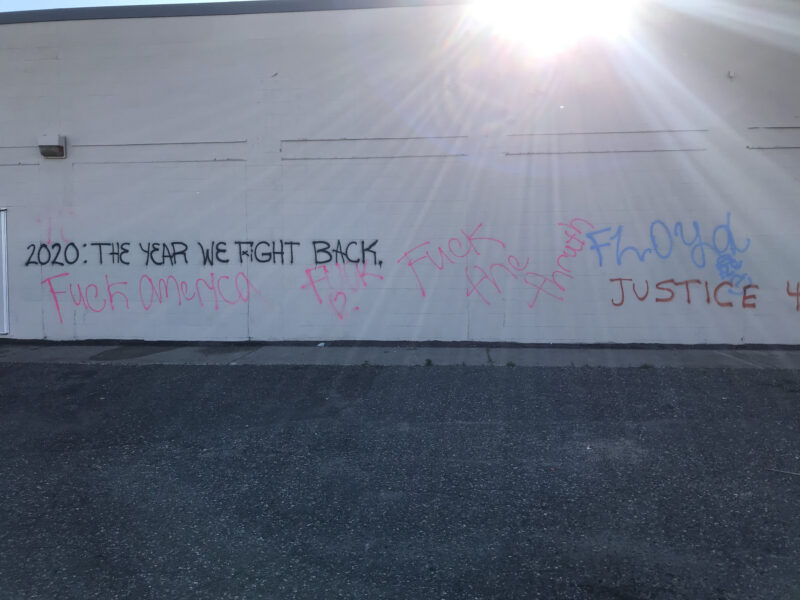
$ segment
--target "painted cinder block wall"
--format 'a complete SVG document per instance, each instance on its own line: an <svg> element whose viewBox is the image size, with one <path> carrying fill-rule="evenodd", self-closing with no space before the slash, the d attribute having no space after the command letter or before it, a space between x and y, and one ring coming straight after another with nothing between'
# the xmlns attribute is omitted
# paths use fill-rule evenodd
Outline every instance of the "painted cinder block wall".
<svg viewBox="0 0 800 600"><path fill-rule="evenodd" d="M799 344L800 108L799 9L791 4L758 2L722 14L687 14L678 6L653 5L642 14L627 44L588 39L556 57L535 58L510 43L469 26L461 5L184 17L75 20L0 24L0 206L7 216L7 337L27 339L274 340L460 340L559 343ZM44 132L67 135L69 156L63 160L44 160L35 145Z"/></svg>

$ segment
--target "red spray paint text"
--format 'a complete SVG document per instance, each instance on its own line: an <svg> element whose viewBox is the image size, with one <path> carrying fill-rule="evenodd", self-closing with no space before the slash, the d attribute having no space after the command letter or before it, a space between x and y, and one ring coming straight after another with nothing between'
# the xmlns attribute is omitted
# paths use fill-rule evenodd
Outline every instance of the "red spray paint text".
<svg viewBox="0 0 800 600"><path fill-rule="evenodd" d="M723 281L716 285L710 285L708 281L693 279L678 281L673 278L657 282L652 297L656 303L668 303L684 295L680 292L685 292L685 298L686 304L691 304L693 297L692 293L695 292L694 298L697 302L697 292L700 291L700 301L709 304L715 303L718 307L734 307L734 303L729 300L721 300L719 295L722 290L726 288L730 289L735 287L731 281ZM610 278L610 283L619 283L619 299L611 299L612 306L621 307L625 302L626 282L631 283L630 288L638 301L643 303L650 295L650 288L649 281L645 279L644 292L639 285L639 290L632 278ZM755 309L757 296L749 291L759 289L759 285L751 284L742 287L741 308L746 309ZM676 297L676 291L682 295Z"/></svg>
<svg viewBox="0 0 800 600"><path fill-rule="evenodd" d="M557 223L563 227L566 239L563 250L555 261L557 267L548 276L527 270L530 264L530 257L523 260L512 254L504 252L504 259L499 262L493 262L486 267L476 264L463 267L468 286L466 296L476 295L487 305L492 305L486 293L480 289L483 283L488 283L498 295L503 296L503 289L494 274L495 270L500 269L513 279L535 289L535 294L528 307L533 308L542 292L560 301L564 299L560 294L567 290L558 279L558 275L572 279L571 270L564 264L564 260L575 258L584 248L587 242L581 238L585 230L594 229L594 225L582 218L574 218L568 223ZM498 246L505 251L507 247L506 243L499 239L491 237L478 237L477 234L484 224L480 224L470 233L460 230L464 238L454 237L447 241L447 250L440 245L432 255L429 241L418 245L404 253L397 263L405 262L414 274L422 296L426 297L426 290L417 267L418 263L433 265L439 271L443 271L450 264L455 264L457 260L464 259L471 255L482 256L481 252L475 242L490 242L494 245L484 249L485 254L496 250ZM476 272L480 277L473 278Z"/></svg>
<svg viewBox="0 0 800 600"><path fill-rule="evenodd" d="M312 289L319 304L324 304L322 294L326 295L328 304L339 319L343 320L346 314L348 303L352 295L368 287L367 278L385 279L380 274L367 272L367 262L336 264L334 269L329 269L327 265L320 265L305 270L308 282L301 286L301 289ZM360 310L360 306L354 306L351 310L356 311Z"/></svg>
<svg viewBox="0 0 800 600"><path fill-rule="evenodd" d="M179 279L171 275L155 280L145 273L138 278L138 300L143 310L148 311L156 304L161 304L169 300L171 291L178 307L195 300L200 306L212 305L214 310L219 310L221 306L245 303L249 301L253 292L262 296L242 271L232 276L216 274L212 272L208 278L200 277L191 282ZM70 272L64 272L44 279L41 283L47 287L60 322L63 324L62 303L68 294L75 307L81 307L90 312L99 313L109 310L131 310L129 281L110 281L108 275L104 275L104 283L90 283L82 285L69 280Z"/></svg>

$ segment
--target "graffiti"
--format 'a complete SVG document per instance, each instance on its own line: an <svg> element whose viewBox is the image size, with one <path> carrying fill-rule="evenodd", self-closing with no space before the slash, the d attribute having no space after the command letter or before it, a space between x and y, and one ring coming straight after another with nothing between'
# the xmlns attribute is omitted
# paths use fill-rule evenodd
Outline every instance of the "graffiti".
<svg viewBox="0 0 800 600"><path fill-rule="evenodd" d="M531 310L535 305L541 292L560 301L565 299L554 291L544 289L546 285L551 285L562 293L566 291L565 287L557 281L559 275L572 279L571 270L562 264L562 260L576 258L579 253L583 251L587 242L580 237L585 233L576 223L582 226L586 226L590 229L595 229L594 225L585 219L581 218L574 218L567 224L559 221L558 225L567 228L562 231L567 238L563 250L556 260L556 268L547 276L532 272L525 275L525 283L531 285L537 289L536 294L533 299L528 305ZM538 278L538 285L528 280L530 276ZM577 244L575 248L572 243Z"/></svg>
<svg viewBox="0 0 800 600"><path fill-rule="evenodd" d="M438 262L431 253L431 242L427 241L417 245L404 253L396 262L401 263L405 262L414 274L422 297L426 297L426 290L416 265L421 262L423 266L429 264L439 271L443 271L448 264L455 264L457 260L464 259L472 254L478 256L482 255L474 242L481 241L491 242L500 245L504 250L507 244L495 238L475 236L483 226L482 222L469 235L462 228L460 232L464 238L453 237L448 240L446 250L440 246L433 253L438 256Z"/></svg>
<svg viewBox="0 0 800 600"><path fill-rule="evenodd" d="M500 249L504 250L501 260L485 265L476 264L463 266L468 286L466 292L467 297L476 296L487 306L492 305L488 295L493 287L497 295L502 296L504 292L495 273L502 274L536 290L533 299L527 303L529 308L533 308L542 292L562 302L564 297L552 289L546 289L549 285L563 293L566 289L558 280L559 276L573 279L567 260L576 258L584 248L587 242L581 238L586 227L594 229L594 225L582 218L574 218L568 223L557 223L564 228L565 239L562 251L555 261L557 268L547 275L527 270L531 262L530 257L523 260L516 255L507 252L507 243L497 238L476 236L484 224L480 224L470 233L460 230L463 238L453 237L448 240L447 249L439 245L432 254L431 242L427 241L405 252L397 262L406 264L413 272L422 296L426 297L426 289L416 264L430 265L439 271L471 255L484 258ZM482 244L483 255L475 243L478 241L491 242L496 245ZM481 289L482 284L489 284L488 292Z"/></svg>
<svg viewBox="0 0 800 600"><path fill-rule="evenodd" d="M300 242L279 240L277 241L235 241L234 243L237 247L238 258L241 265L246 262L269 263L278 264L279 259L281 265L285 264L286 254L288 247L288 264L294 264L294 247L300 245Z"/></svg>
<svg viewBox="0 0 800 600"><path fill-rule="evenodd" d="M61 243L55 242L51 245L45 244L30 244L26 247L29 252L28 256L24 264L26 266L37 265L44 266L48 265L59 266L63 266L75 264L80 259L80 251L74 243L70 242L62 247Z"/></svg>
<svg viewBox="0 0 800 600"><path fill-rule="evenodd" d="M478 265L474 265L471 267L465 267L465 275L467 280L470 285L466 293L467 297L476 294L488 307L492 304L479 289L479 285L485 281L490 283L493 287L498 295L502 296L503 292L501 288L493 274L494 268L499 268L503 270L515 280L519 280L519 277L530 262L529 257L523 265L515 255L508 255L504 262L490 264L487 270ZM473 280L470 274L471 271L478 271L481 275L477 282Z"/></svg>
<svg viewBox="0 0 800 600"><path fill-rule="evenodd" d="M130 307L127 294L119 290L114 290L114 286L126 286L128 282L115 282L111 283L106 274L105 279L106 284L105 293L101 294L99 286L93 283L87 284L82 290L80 285L76 285L77 291L77 299L73 287L73 283L68 283L69 294L75 306L82 306L87 310L93 312L102 312L107 308L115 311L115 296L121 296L124 300L126 309ZM47 284L60 324L63 320L59 295L67 295L67 289L56 289L53 281L65 277L69 277L70 272L65 272L47 278L42 281L42 285ZM95 302L103 302L95 305L90 298L93 296ZM89 291L94 290L93 294Z"/></svg>
<svg viewBox="0 0 800 600"><path fill-rule="evenodd" d="M750 245L750 238L746 239L742 246L738 245L731 226L731 215L727 212L725 222L714 227L704 240L698 221L691 222L691 233L687 234L687 229L682 222L676 222L671 229L662 220L656 220L651 223L649 229L649 245L641 249L633 245L623 246L623 226L619 225L611 236L612 227L608 227L587 232L586 235L590 241L589 249L595 251L599 266L603 267L606 252L603 248L611 248L614 241L614 256L617 265L621 266L626 255L633 255L639 262L644 263L648 257L654 256L664 260L671 258L676 245L681 244L688 249L689 258L697 268L704 268L707 262L706 253L711 250L716 256L728 255L731 259L748 250Z"/></svg>
<svg viewBox="0 0 800 600"><path fill-rule="evenodd" d="M169 287L171 282L174 288L178 306L196 299L200 306L206 306L201 289L213 299L213 307L215 311L221 307L220 300L231 306L248 302L253 291L261 295L243 272L238 272L234 276L220 275L211 272L208 279L197 277L193 283L178 279L172 275L158 279L157 284L147 273L140 276L138 285L139 297L141 304L145 311L149 311L155 303L161 304L169 299ZM227 293L223 291L223 281L228 289Z"/></svg>
<svg viewBox="0 0 800 600"><path fill-rule="evenodd" d="M102 266L104 257L113 264L120 264L129 265L130 263L126 256L129 252L130 243L124 242L93 242L89 245L96 247L98 251L98 261Z"/></svg>
<svg viewBox="0 0 800 600"><path fill-rule="evenodd" d="M165 265L174 266L178 263L181 257L183 260L183 264L188 264L188 259L186 255L189 246L184 242L175 241L173 242L154 242L138 243L138 247L145 254L145 266L161 266ZM119 245L124 247L128 245L124 243ZM114 244L107 244L113 248ZM112 251L111 256L114 256ZM94 243L91 245L98 245Z"/></svg>
<svg viewBox="0 0 800 600"><path fill-rule="evenodd" d="M722 253L718 257L715 265L721 279L732 281L732 288L728 290L728 294L738 295L742 295L743 291L742 287L753 283L751 277L746 273L739 273L739 269L741 269L743 265L742 261L737 261L732 253Z"/></svg>
<svg viewBox="0 0 800 600"><path fill-rule="evenodd" d="M46 245L51 245L53 242L53 215L49 213L46 217L47 226ZM63 225L58 227L60 243L69 244L71 240L67 239L64 233ZM64 218L65 214L70 217L74 216L76 214L70 209L64 211L58 210L56 216L59 219ZM42 217L37 217L34 222L41 223L44 221Z"/></svg>
<svg viewBox="0 0 800 600"><path fill-rule="evenodd" d="M65 245L58 243L32 243L27 246L27 258L23 266L64 266L79 263L86 264L91 260L93 264L131 265L131 249L139 247L139 259L136 263L147 267L198 264L206 266L236 262L243 264L249 263L291 265L295 264L297 248L302 244L298 241L280 240L243 241L239 240L231 242L214 240L208 243L196 242L196 251L192 251L192 245L184 241L155 242L105 241L95 241L79 244L71 241ZM372 264L381 267L384 262L378 258L376 247L378 240L368 241L337 242L333 245L318 241L313 242L313 264ZM97 251L82 255L82 249L89 248Z"/></svg>
<svg viewBox="0 0 800 600"><path fill-rule="evenodd" d="M336 264L335 268L329 269L327 265L319 265L305 270L308 281L300 289L312 289L319 305L325 304L323 294L330 309L335 313L339 320L344 320L348 310L348 305L353 295L368 287L368 278L383 280L384 276L366 271L368 266L365 262L353 263L351 267L344 264ZM352 311L360 311L360 306L352 306Z"/></svg>
<svg viewBox="0 0 800 600"><path fill-rule="evenodd" d="M351 241L344 243L338 239L334 245L326 241L321 241L317 240L312 242L314 257L314 264L319 265L328 264L332 262L336 264L368 264L368 255L372 256L372 264L381 267L383 262L378 259L377 254L374 248L378 244L378 240L374 240L368 244L364 240L356 241ZM352 251L351 256L351 247L355 247Z"/></svg>
<svg viewBox="0 0 800 600"><path fill-rule="evenodd" d="M203 266L210 265L214 265L215 261L218 263L228 263L229 259L226 257L227 251L227 243L223 241L212 241L207 249L201 242L197 243L200 249Z"/></svg>
<svg viewBox="0 0 800 600"><path fill-rule="evenodd" d="M631 284L630 288L637 301L644 302L649 296L657 303L667 303L672 302L678 298L685 298L685 304L692 304L693 295L696 303L705 301L706 304L730 308L735 304L728 299L722 301L719 296L721 290L733 288L733 283L729 281L723 281L713 287L708 281L702 281L698 279L690 279L679 281L675 279L669 279L660 281L655 284L652 297L649 280L645 280L643 291L641 284L638 289L632 278L618 278L609 278L610 283L619 283L619 296L616 300L612 297L611 302L616 308L624 305L626 297L626 282ZM741 309L755 309L757 299L755 294L748 291L760 289L758 285L749 284L742 287Z"/></svg>
<svg viewBox="0 0 800 600"><path fill-rule="evenodd" d="M751 240L734 231L729 212L722 222L710 228L696 222L668 224L659 219L649 223L649 243L643 246L630 244L623 226L600 228L585 218L577 217L557 223L555 242L540 247L556 248L540 262L537 255L517 251L503 238L490 235L483 223L457 230L455 235L438 244L430 240L415 245L401 254L392 273L383 273L376 239L353 240L335 239L300 242L283 239L271 240L151 241L56 241L29 243L24 254L26 267L52 267L51 272L36 276L44 301L63 324L66 313L151 312L163 305L172 309L191 306L213 312L252 302L253 297L263 298L245 273L250 265L293 265L305 260L303 282L296 281L310 305L322 307L333 320L343 321L363 310L366 288L374 288L387 277L403 275L405 282L391 282L391 289L410 287L412 295L427 298L433 289L443 289L436 281L445 271L459 281L455 292L489 307L504 297L534 310L546 296L557 302L564 302L583 261L597 257L599 267L679 258L689 269L714 267L715 275L688 274L682 278L611 277L610 303L616 308L647 303L695 306L703 304L732 312L756 309L759 297L772 288L760 289L746 271L743 256L750 248ZM786 293L800 313L800 283L786 282ZM205 266L200 276L180 276L181 269L193 264ZM112 281L109 269L95 270L83 268L86 264L118 267ZM230 264L230 274L218 273ZM231 265L249 265L239 270ZM503 309L520 313L509 306Z"/></svg>
<svg viewBox="0 0 800 600"><path fill-rule="evenodd" d="M138 294L139 304L146 313L156 304L162 304L170 300L170 285L172 285L174 302L179 306L183 306L186 302L196 301L201 307L210 306L216 311L226 304L233 305L249 302L252 293L262 296L242 271L231 276L212 273L207 277L199 277L192 281L181 280L172 275L155 280L145 273L138 278ZM76 283L69 272L64 272L45 278L41 283L48 291L60 323L63 323L62 307L68 296L74 306L93 313L101 313L107 310L131 310L129 281L110 281L108 275L104 275L104 283Z"/></svg>
<svg viewBox="0 0 800 600"><path fill-rule="evenodd" d="M800 283L796 283L794 291L790 290L790 283L788 280L786 286L787 296L795 298L796 304L796 311L800 313Z"/></svg>

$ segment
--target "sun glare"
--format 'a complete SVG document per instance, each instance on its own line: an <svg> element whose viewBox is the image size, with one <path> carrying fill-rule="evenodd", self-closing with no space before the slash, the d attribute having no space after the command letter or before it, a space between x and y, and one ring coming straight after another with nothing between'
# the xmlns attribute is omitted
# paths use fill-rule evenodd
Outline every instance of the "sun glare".
<svg viewBox="0 0 800 600"><path fill-rule="evenodd" d="M522 45L537 55L551 55L566 49L585 37L600 37L606 39L612 39L626 34L639 0L474 0L469 6L469 16L474 25L510 42Z"/></svg>

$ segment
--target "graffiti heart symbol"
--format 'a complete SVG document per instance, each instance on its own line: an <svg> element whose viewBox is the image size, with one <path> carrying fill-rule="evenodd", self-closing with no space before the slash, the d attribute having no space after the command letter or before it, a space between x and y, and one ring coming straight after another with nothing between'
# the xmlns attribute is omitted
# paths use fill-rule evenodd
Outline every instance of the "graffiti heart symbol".
<svg viewBox="0 0 800 600"><path fill-rule="evenodd" d="M338 291L334 294L332 291L329 295L329 302L331 306L336 313L339 319L343 320L344 316L344 312L347 304L347 296L343 291Z"/></svg>

